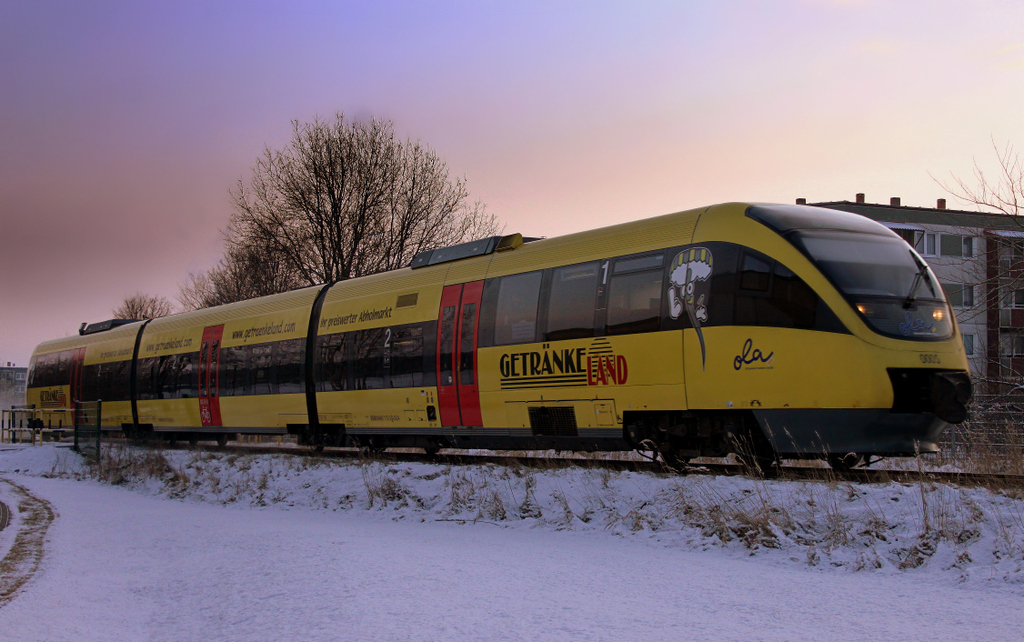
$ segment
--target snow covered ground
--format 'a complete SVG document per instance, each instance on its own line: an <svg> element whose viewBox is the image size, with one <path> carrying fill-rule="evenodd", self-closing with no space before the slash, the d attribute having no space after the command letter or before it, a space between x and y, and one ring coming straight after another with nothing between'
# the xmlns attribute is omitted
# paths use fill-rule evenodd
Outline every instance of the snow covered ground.
<svg viewBox="0 0 1024 642"><path fill-rule="evenodd" d="M281 455L241 456L180 451L115 450L101 481L69 450L47 446L0 450L0 500L15 508L22 499L18 486L50 504L56 516L46 533L40 567L6 604L0 600L0 639L442 640L447 639L545 640L812 639L931 640L1022 639L1024 632L1024 499L1003 493L926 484L863 484L765 481L713 476L674 477L609 471L340 461ZM0 535L0 556L9 551L21 526L17 518Z"/></svg>

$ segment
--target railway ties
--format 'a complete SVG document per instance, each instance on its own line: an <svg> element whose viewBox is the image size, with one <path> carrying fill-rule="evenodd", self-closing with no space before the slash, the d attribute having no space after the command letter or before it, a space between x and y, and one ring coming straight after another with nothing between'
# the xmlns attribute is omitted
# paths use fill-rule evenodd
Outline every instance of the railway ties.
<svg viewBox="0 0 1024 642"><path fill-rule="evenodd" d="M434 463L455 466L487 464L533 468L551 468L572 467L609 469L622 472L640 472L667 475L745 475L755 477L744 464L716 463L692 463L687 465L671 466L659 461L556 456L552 457L533 456L516 453L479 454L470 452L446 452L430 455L422 453L391 450L378 454L372 454L352 448L328 448L318 454L305 447L291 447L230 444L226 446L199 446L212 452L229 452L239 454L283 454L334 459L362 460L367 459L384 462ZM984 486L1006 488L1024 488L1024 476L1008 474L991 474L901 469L855 468L844 470L795 465L777 467L764 477L780 481L808 481L866 483L870 484L931 482L967 486ZM188 450L189 446L180 445L172 447L162 444L158 447Z"/></svg>

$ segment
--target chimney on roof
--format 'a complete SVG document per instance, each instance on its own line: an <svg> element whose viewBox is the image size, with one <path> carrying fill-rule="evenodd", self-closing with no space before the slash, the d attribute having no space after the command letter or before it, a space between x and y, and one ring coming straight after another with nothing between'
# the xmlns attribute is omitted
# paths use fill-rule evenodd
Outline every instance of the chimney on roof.
<svg viewBox="0 0 1024 642"><path fill-rule="evenodd" d="M865 203L865 194L863 193L857 193L856 196L856 203L860 204Z"/></svg>
<svg viewBox="0 0 1024 642"><path fill-rule="evenodd" d="M942 198L938 198L940 199L937 199L937 209L946 209L946 199Z"/></svg>
<svg viewBox="0 0 1024 642"><path fill-rule="evenodd" d="M894 207L898 207L901 205L901 201L900 197L891 197L890 200L890 206Z"/></svg>
<svg viewBox="0 0 1024 642"><path fill-rule="evenodd" d="M806 198L797 198L796 200L796 204L799 205L806 205Z"/></svg>

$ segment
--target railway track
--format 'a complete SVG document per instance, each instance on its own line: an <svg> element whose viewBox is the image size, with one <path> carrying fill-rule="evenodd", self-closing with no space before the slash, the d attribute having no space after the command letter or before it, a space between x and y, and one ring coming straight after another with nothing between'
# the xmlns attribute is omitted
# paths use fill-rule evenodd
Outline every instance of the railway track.
<svg viewBox="0 0 1024 642"><path fill-rule="evenodd" d="M360 460L370 459L383 462L437 463L454 466L487 464L498 465L514 465L532 468L557 468L570 467L593 468L672 475L750 475L748 468L741 464L711 463L696 463L680 467L669 466L659 461L615 459L573 456L541 456L504 453L442 452L434 455L393 450L372 454L351 448L327 448L322 452L316 453L305 447L230 443L226 446L204 445L198 447L211 452L227 452L239 454L285 454L339 459ZM841 481L861 483L913 483L925 481L965 486L992 486L1004 488L1024 488L1024 476L1009 474L989 474L899 469L857 468L845 471L801 465L790 465L771 471L767 477L780 480L805 481ZM162 445L163 448L186 450L197 447L179 444L174 446Z"/></svg>

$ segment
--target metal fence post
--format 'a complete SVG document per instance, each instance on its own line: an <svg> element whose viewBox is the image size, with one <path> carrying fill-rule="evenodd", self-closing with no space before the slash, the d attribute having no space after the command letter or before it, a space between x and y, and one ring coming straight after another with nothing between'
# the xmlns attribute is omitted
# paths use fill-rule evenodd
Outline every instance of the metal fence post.
<svg viewBox="0 0 1024 642"><path fill-rule="evenodd" d="M101 424L101 412L102 400L96 400L96 458L98 471L102 471L101 442L102 429Z"/></svg>

